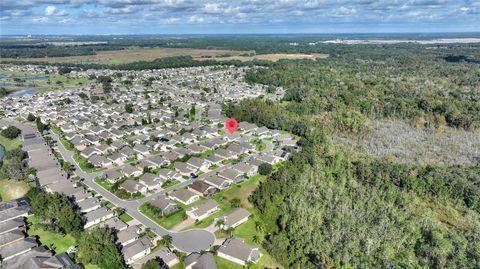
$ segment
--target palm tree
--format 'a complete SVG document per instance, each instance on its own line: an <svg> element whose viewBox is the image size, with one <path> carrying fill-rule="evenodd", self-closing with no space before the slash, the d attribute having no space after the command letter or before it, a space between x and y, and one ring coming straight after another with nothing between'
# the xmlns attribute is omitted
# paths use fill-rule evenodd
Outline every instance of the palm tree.
<svg viewBox="0 0 480 269"><path fill-rule="evenodd" d="M226 232L228 236L228 237L232 237L233 235L233 233L234 229L230 227L230 228L227 229Z"/></svg>
<svg viewBox="0 0 480 269"><path fill-rule="evenodd" d="M167 235L162 236L161 243L166 247L169 249L171 249L172 245L173 239L171 235L167 234Z"/></svg>
<svg viewBox="0 0 480 269"><path fill-rule="evenodd" d="M241 207L241 200L239 198L235 198L231 200L230 203L233 208L237 208Z"/></svg>
<svg viewBox="0 0 480 269"><path fill-rule="evenodd" d="M215 223L215 227L221 228L224 224L225 226L225 221L223 220L219 220Z"/></svg>
<svg viewBox="0 0 480 269"><path fill-rule="evenodd" d="M252 261L249 261L245 264L245 268L249 269L253 267L254 263Z"/></svg>
<svg viewBox="0 0 480 269"><path fill-rule="evenodd" d="M264 231L264 227L263 223L257 220L255 222L255 226L257 231Z"/></svg>
<svg viewBox="0 0 480 269"><path fill-rule="evenodd" d="M261 242L261 240L259 236L258 235L254 235L252 239L253 243L258 244L262 243Z"/></svg>

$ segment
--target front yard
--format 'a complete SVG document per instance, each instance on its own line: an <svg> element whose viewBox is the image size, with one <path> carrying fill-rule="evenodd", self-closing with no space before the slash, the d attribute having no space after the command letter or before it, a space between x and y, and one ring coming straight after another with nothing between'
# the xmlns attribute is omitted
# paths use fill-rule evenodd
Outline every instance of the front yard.
<svg viewBox="0 0 480 269"><path fill-rule="evenodd" d="M172 228L176 225L182 222L186 217L185 209L181 207L178 211L167 216L161 216L152 211L149 207L149 203L143 203L139 208L140 212L158 224L167 229L171 229Z"/></svg>
<svg viewBox="0 0 480 269"><path fill-rule="evenodd" d="M106 168L91 167L88 163L87 159L80 155L76 153L73 156L73 158L78 164L83 171L87 173L92 173L106 170Z"/></svg>

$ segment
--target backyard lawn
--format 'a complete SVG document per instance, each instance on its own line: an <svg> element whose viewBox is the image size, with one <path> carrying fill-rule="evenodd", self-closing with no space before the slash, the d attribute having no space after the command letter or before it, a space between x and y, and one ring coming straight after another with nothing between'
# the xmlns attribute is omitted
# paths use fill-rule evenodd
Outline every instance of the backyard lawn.
<svg viewBox="0 0 480 269"><path fill-rule="evenodd" d="M20 138L10 139L3 137L5 136L0 135L0 144L2 144L5 148L6 151L9 151L13 149L17 148L21 146L21 142Z"/></svg>
<svg viewBox="0 0 480 269"><path fill-rule="evenodd" d="M265 179L265 176L260 175L256 175L241 184L237 185L233 185L226 189L220 192L207 199L211 199L216 200L220 207L220 211L217 212L204 219L193 224L185 228L184 230L195 228L205 228L212 224L214 219L219 216L225 213L229 212L233 209L230 203L231 200L237 198L241 200L242 207L254 213L253 206L248 200L248 198L250 195L256 188L261 181Z"/></svg>
<svg viewBox="0 0 480 269"><path fill-rule="evenodd" d="M232 262L223 258L216 256L215 255L215 259L218 269L240 269L245 268L240 265Z"/></svg>
<svg viewBox="0 0 480 269"><path fill-rule="evenodd" d="M23 181L19 181L2 179L1 181L0 179L0 194L1 200L6 201L19 198L24 196L30 187L27 183Z"/></svg>
<svg viewBox="0 0 480 269"><path fill-rule="evenodd" d="M64 236L57 233L52 232L37 228L34 224L38 222L36 216L32 216L27 219L29 224L28 232L27 232L29 236L38 236L41 244L46 246L57 253L66 252L70 246L76 246L76 239L72 236L68 234Z"/></svg>

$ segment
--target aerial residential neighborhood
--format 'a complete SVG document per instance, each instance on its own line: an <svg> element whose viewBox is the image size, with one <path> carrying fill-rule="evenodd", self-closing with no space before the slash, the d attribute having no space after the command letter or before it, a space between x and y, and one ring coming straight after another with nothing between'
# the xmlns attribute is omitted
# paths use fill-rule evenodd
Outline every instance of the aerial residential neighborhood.
<svg viewBox="0 0 480 269"><path fill-rule="evenodd" d="M100 227L112 229L116 244L126 265L138 268L152 258L168 266L174 266L181 261L187 268L211 268L219 258L242 266L258 262L262 255L257 242L252 244L252 238L242 238L235 235L235 229L248 221L252 214L241 206L248 206L237 198L233 199L222 194L230 191L241 197L242 187L260 183L259 166L264 165L274 169L298 149L295 136L241 121L236 131L231 133L225 128L226 117L222 111L222 102L264 95L273 100L281 97L281 88L273 95L268 94L262 86L245 84L240 78L247 69L227 67L202 67L153 70L146 72L121 72L106 70L71 71L68 77L115 76L107 96L96 82L60 91L52 91L39 94L9 97L0 106L0 112L7 117L0 121L0 128L5 129L13 126L21 130L21 148L26 152L28 167L35 169L31 183L49 193L65 194L77 208L83 220L83 230L91 230ZM69 253L52 254L46 246L41 246L42 238L28 237L26 218L33 215L25 199L25 212L14 216L22 229L5 231L5 237L12 241L22 238L22 253L2 260L4 268L14 268L10 264L27 263L38 257L36 249L41 247L50 256L59 259L75 254L76 245L69 246ZM33 66L4 66L11 72L45 72ZM50 126L48 130L40 130L27 119L33 116L42 124ZM66 265L54 268L75 268L71 260L63 258ZM6 242L0 249L5 248L5 253L18 244L10 245ZM215 251L217 257L206 255L204 251ZM151 85L145 86L142 81L150 81ZM125 77L130 79L127 87L124 81ZM48 72L57 72L54 66ZM5 216L4 222L13 220Z"/></svg>
<svg viewBox="0 0 480 269"><path fill-rule="evenodd" d="M467 269L480 267L480 0L287 0L275 1L243 0L1 0L0 5L0 269L363 269L370 268Z"/></svg>

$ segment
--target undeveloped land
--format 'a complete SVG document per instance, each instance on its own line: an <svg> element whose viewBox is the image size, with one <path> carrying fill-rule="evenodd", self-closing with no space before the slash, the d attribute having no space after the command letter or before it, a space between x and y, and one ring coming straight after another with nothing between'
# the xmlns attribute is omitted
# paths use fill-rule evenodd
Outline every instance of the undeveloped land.
<svg viewBox="0 0 480 269"><path fill-rule="evenodd" d="M213 57L225 55L236 55L252 53L252 51L237 51L227 50L205 49L177 48L132 48L132 49L105 51L98 51L96 55L73 56L67 57L30 58L14 59L6 58L3 60L28 61L32 61L56 63L85 63L108 64L121 64L139 61L151 61L157 58L180 56L191 56L194 58L209 57Z"/></svg>
<svg viewBox="0 0 480 269"><path fill-rule="evenodd" d="M96 55L73 56L67 57L24 58L19 59L5 58L2 60L9 61L19 61L38 62L61 63L102 64L122 64L140 61L152 61L158 58L181 56L191 56L196 60L216 60L220 61L235 60L245 61L256 60L278 61L280 59L306 59L327 58L328 54L269 54L255 55L255 51L236 51L230 50L208 49L176 48L132 48L132 49L105 51L98 51Z"/></svg>
<svg viewBox="0 0 480 269"><path fill-rule="evenodd" d="M313 59L311 60L320 59L324 59L328 57L330 55L326 54L290 54L279 53L275 54L263 54L248 56L239 55L235 56L223 57L210 58L206 58L196 59L199 60L204 60L211 59L219 61L234 60L246 61L261 60L273 61L273 62L277 61L281 59Z"/></svg>
<svg viewBox="0 0 480 269"><path fill-rule="evenodd" d="M447 129L443 132L438 132L423 128L415 128L408 124L400 121L393 120L385 121L375 121L369 126L369 130L363 137L351 137L339 136L335 137L336 142L345 146L352 146L370 155L377 157L386 157L402 163L421 163L425 164L440 163L451 165L480 165L480 132L469 132L461 130Z"/></svg>

